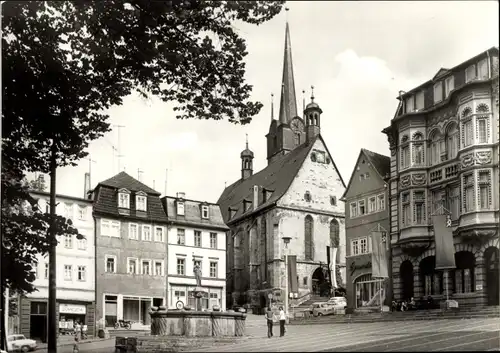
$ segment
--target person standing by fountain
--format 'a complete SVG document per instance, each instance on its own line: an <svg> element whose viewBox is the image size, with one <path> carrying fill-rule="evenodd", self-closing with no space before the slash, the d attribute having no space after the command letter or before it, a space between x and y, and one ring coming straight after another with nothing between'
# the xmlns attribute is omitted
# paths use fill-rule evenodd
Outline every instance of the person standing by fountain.
<svg viewBox="0 0 500 353"><path fill-rule="evenodd" d="M273 335L273 324L276 318L270 306L268 306L266 313L266 318L268 330L268 338L271 338Z"/></svg>
<svg viewBox="0 0 500 353"><path fill-rule="evenodd" d="M282 337L285 335L285 331L286 315L282 306L279 309L279 313L280 331L280 337Z"/></svg>

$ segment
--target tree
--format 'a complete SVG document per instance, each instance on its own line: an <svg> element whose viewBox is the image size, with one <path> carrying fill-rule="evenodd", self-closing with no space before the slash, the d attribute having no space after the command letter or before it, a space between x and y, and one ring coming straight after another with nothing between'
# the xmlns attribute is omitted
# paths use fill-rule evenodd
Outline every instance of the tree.
<svg viewBox="0 0 500 353"><path fill-rule="evenodd" d="M111 0L102 2L41 2L37 1L7 2L2 3L3 47L2 174L16 174L16 181L22 180L24 172L51 173L50 162L53 156L57 167L74 165L76 161L86 156L89 142L100 137L109 130L108 117L103 111L112 106L121 104L123 98L136 89L143 95L155 94L166 101L177 101L178 118L221 119L225 118L234 123L248 123L261 107L261 103L248 101L252 87L244 81L245 65L243 59L247 55L245 41L235 31L232 23L237 20L258 25L270 19L280 12L284 1L173 1L153 2L140 0L126 2ZM2 189L12 187L2 179ZM217 40L218 45L210 38L209 33Z"/></svg>
<svg viewBox="0 0 500 353"><path fill-rule="evenodd" d="M252 87L244 81L245 66L243 59L247 55L245 42L234 30L231 23L237 20L258 25L272 18L281 10L284 1L175 1L153 2L142 0L124 2L112 0L103 2L41 2L37 1L7 2L2 3L2 77L3 81L2 138L2 191L14 197L5 199L6 205L2 204L2 232L5 228L2 250L12 261L6 264L11 276L10 266L20 266L19 271L24 274L26 283L21 283L12 278L6 282L28 291L33 289L28 284L33 279L27 271L28 265L33 263L33 254L46 252L46 243L52 252L56 234L68 224L55 215L55 172L57 167L71 165L87 155L85 151L89 142L100 137L109 130L108 117L103 111L112 106L121 104L123 98L136 89L143 95L154 94L166 101L177 101L178 118L221 119L226 118L231 122L245 124L261 109L262 103L248 101ZM51 178L51 209L49 229L43 221L44 214L35 212L31 225L19 208L22 200L31 201L25 189L20 185L25 172L49 173ZM26 225L31 236L20 238L27 243L13 250L13 238L21 231ZM218 41L216 45L208 33ZM7 174L14 179L4 178Z"/></svg>

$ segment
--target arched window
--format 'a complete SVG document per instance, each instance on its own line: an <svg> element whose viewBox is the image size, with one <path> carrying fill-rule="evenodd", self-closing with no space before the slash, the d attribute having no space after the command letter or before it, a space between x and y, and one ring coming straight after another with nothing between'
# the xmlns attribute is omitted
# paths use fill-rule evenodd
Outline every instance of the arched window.
<svg viewBox="0 0 500 353"><path fill-rule="evenodd" d="M330 247L333 248L338 248L335 260L335 263L338 264L340 263L340 258L339 254L340 248L339 250L340 244L340 232L338 220L334 219L330 222Z"/></svg>
<svg viewBox="0 0 500 353"><path fill-rule="evenodd" d="M440 132L436 131L432 134L431 139L430 148L431 164L433 165L437 164L441 162L441 157L442 137Z"/></svg>
<svg viewBox="0 0 500 353"><path fill-rule="evenodd" d="M446 135L447 153L447 155L448 159L452 159L456 158L458 152L459 146L459 131L457 125L453 123L453 124L448 127Z"/></svg>
<svg viewBox="0 0 500 353"><path fill-rule="evenodd" d="M420 263L420 268L421 282L423 286L423 293L425 296L432 295L438 295L442 293L443 283L442 276L442 272L435 271L435 256L430 256L423 259Z"/></svg>
<svg viewBox="0 0 500 353"><path fill-rule="evenodd" d="M454 283L455 293L469 293L475 291L475 258L474 254L468 251L461 251L454 254L455 255L456 268L454 272Z"/></svg>
<svg viewBox="0 0 500 353"><path fill-rule="evenodd" d="M314 246L313 241L313 237L314 229L313 220L312 216L308 215L305 218L305 230L304 234L305 248L305 259L308 260L313 260Z"/></svg>

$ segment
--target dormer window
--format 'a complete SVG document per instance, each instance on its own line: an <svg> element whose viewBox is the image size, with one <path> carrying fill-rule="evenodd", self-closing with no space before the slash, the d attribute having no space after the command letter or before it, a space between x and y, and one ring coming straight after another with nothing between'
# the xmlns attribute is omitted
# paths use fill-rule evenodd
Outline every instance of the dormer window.
<svg viewBox="0 0 500 353"><path fill-rule="evenodd" d="M209 217L209 206L205 205L204 204L201 208L201 215L203 219L208 219Z"/></svg>
<svg viewBox="0 0 500 353"><path fill-rule="evenodd" d="M250 209L252 202L248 200L243 200L244 212L248 211Z"/></svg>
<svg viewBox="0 0 500 353"><path fill-rule="evenodd" d="M269 200L271 196L273 191L271 190L269 190L264 188L262 189L263 197L263 203L265 203Z"/></svg>
<svg viewBox="0 0 500 353"><path fill-rule="evenodd" d="M126 189L120 189L118 192L118 207L120 208L124 208L129 209L130 207L130 191L129 191Z"/></svg>
<svg viewBox="0 0 500 353"><path fill-rule="evenodd" d="M233 208L229 207L228 209L229 213L229 218L232 219L236 214L237 210Z"/></svg>
<svg viewBox="0 0 500 353"><path fill-rule="evenodd" d="M179 215L184 216L185 214L185 210L184 206L185 206L183 201L177 201L177 215Z"/></svg>
<svg viewBox="0 0 500 353"><path fill-rule="evenodd" d="M147 196L145 193L141 192L140 192L136 194L136 210L138 211L142 211L146 212L147 210Z"/></svg>

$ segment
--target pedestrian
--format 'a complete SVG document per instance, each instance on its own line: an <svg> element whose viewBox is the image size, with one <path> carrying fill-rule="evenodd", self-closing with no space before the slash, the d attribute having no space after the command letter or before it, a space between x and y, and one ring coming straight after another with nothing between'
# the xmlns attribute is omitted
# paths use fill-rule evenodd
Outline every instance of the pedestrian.
<svg viewBox="0 0 500 353"><path fill-rule="evenodd" d="M285 331L286 315L283 309L283 307L280 307L279 309L279 313L280 331L280 337L282 337L285 335Z"/></svg>
<svg viewBox="0 0 500 353"><path fill-rule="evenodd" d="M270 305L267 309L266 314L266 318L268 330L268 338L271 338L273 335L273 324L276 318L276 317L271 309Z"/></svg>

